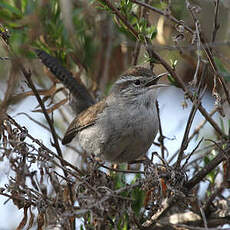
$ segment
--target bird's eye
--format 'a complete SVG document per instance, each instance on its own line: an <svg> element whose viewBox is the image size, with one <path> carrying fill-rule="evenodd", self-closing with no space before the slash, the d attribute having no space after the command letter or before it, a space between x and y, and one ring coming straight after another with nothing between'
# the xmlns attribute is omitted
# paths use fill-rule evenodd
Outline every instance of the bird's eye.
<svg viewBox="0 0 230 230"><path fill-rule="evenodd" d="M140 85L141 84L140 80L135 80L134 84L136 85Z"/></svg>

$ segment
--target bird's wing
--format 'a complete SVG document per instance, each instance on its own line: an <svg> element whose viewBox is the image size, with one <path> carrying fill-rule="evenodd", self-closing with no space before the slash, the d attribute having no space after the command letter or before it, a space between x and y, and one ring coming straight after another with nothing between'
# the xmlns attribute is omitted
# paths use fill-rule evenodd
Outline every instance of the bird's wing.
<svg viewBox="0 0 230 230"><path fill-rule="evenodd" d="M104 109L106 107L106 103L104 98L102 101L100 101L79 114L71 123L68 128L62 140L62 144L64 145L70 143L75 136L76 136L78 132L90 126L94 125L97 118L97 115L101 113Z"/></svg>

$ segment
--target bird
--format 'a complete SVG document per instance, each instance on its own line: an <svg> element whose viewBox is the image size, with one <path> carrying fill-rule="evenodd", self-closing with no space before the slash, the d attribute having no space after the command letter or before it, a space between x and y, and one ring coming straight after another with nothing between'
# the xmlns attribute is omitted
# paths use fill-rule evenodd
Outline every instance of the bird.
<svg viewBox="0 0 230 230"><path fill-rule="evenodd" d="M80 113L73 120L69 126L62 140L62 144L65 145L74 140L80 145L81 151L85 152L90 155L93 154L103 160L115 163L132 162L141 156L145 155L153 142L158 131L159 127L156 104L158 88L168 86L164 84L157 84L158 79L166 74L161 74L157 76L149 69L141 66L134 66L120 76L116 82L114 83L108 96Z"/></svg>

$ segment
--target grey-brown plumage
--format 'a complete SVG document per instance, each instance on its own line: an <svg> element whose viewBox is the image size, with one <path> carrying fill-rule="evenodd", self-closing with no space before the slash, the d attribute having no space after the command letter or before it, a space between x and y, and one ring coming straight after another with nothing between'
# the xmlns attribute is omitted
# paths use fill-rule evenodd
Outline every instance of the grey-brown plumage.
<svg viewBox="0 0 230 230"><path fill-rule="evenodd" d="M94 154L108 161L115 162L128 162L134 160L147 152L153 141L158 131L158 122L155 104L157 93L157 89L163 85L157 85L157 77L148 69L141 67L134 67L122 75L114 84L108 97L97 103L81 113L74 119L67 130L62 142L63 144L67 144L74 139L78 142L82 149L89 154Z"/></svg>

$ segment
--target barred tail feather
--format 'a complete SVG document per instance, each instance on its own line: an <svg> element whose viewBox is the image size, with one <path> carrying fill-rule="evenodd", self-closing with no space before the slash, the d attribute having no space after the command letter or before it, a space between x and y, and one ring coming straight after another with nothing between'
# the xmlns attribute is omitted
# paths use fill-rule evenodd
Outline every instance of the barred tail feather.
<svg viewBox="0 0 230 230"><path fill-rule="evenodd" d="M66 70L60 63L57 59L48 54L45 51L37 49L36 48L35 52L42 62L64 85L65 87L69 89L71 93L74 98L74 101L78 104L77 113L78 113L86 109L95 103L93 98L89 93L85 86L80 82L75 79L70 71Z"/></svg>

